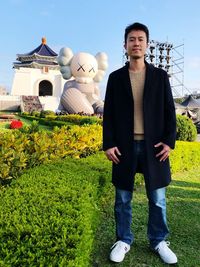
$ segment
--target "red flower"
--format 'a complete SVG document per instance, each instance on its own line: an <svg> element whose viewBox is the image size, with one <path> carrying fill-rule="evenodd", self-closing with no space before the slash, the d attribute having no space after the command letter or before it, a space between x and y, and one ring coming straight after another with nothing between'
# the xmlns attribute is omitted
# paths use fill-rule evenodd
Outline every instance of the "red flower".
<svg viewBox="0 0 200 267"><path fill-rule="evenodd" d="M13 120L10 124L10 129L18 129L22 127L23 125L22 121L18 120Z"/></svg>

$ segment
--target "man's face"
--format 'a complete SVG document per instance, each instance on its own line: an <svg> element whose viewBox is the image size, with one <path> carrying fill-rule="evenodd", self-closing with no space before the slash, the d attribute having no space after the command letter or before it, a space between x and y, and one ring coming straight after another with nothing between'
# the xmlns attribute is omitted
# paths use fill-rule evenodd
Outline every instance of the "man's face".
<svg viewBox="0 0 200 267"><path fill-rule="evenodd" d="M145 58L144 57L145 53L148 46L147 42L147 38L145 32L140 30L133 30L128 34L126 42L124 46L127 52L128 56L129 56L133 59Z"/></svg>

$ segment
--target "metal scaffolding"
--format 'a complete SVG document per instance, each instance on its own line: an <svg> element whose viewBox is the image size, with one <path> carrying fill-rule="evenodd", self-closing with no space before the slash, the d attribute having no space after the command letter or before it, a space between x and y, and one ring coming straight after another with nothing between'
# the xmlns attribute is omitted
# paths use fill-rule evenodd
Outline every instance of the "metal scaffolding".
<svg viewBox="0 0 200 267"><path fill-rule="evenodd" d="M167 42L159 42L154 40L150 40L149 46L147 52L145 56L145 59L150 63L159 68L163 69L168 73L173 94L174 97L183 97L187 92L187 94L191 94L191 93L188 88L187 89L184 85L184 43L177 46L175 46L171 43ZM127 56L124 50L123 57L123 65L127 60Z"/></svg>
<svg viewBox="0 0 200 267"><path fill-rule="evenodd" d="M147 50L146 60L157 67L166 70L169 76L172 89L174 97L180 97L184 95L184 90L188 91L186 87L184 85L184 44L181 44L177 46L175 46L171 43L167 42L160 42L152 40L150 42L148 52Z"/></svg>

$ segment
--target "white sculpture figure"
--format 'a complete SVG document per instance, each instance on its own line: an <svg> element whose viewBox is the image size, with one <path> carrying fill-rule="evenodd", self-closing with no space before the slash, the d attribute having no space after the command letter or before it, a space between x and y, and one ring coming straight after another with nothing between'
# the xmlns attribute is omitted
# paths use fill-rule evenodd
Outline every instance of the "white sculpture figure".
<svg viewBox="0 0 200 267"><path fill-rule="evenodd" d="M103 106L104 104L100 97L100 92L97 83L99 83L102 79L108 66L107 59L107 55L102 52L97 54L95 57L88 53L80 52L74 55L71 49L65 47L60 50L57 60L60 67L60 71L64 79L69 80L65 83L63 92L61 98L61 104L58 109L64 108L68 113L78 113L82 112L88 114L103 114ZM73 75L74 79L70 79Z"/></svg>

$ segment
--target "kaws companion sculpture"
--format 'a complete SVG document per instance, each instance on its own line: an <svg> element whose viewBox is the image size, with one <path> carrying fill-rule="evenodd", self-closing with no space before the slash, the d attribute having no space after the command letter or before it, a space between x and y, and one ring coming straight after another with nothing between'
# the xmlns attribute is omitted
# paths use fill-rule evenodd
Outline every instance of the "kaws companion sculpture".
<svg viewBox="0 0 200 267"><path fill-rule="evenodd" d="M100 97L100 92L97 83L99 83L102 79L108 66L107 59L107 55L104 53L98 53L95 57L88 53L80 52L74 55L71 49L63 47L60 51L57 61L60 66L60 71L64 79L68 80L65 84L61 98L60 103L59 109L64 109L70 114L74 113L95 114L103 114L103 106L104 104ZM69 79L73 77L75 79Z"/></svg>

